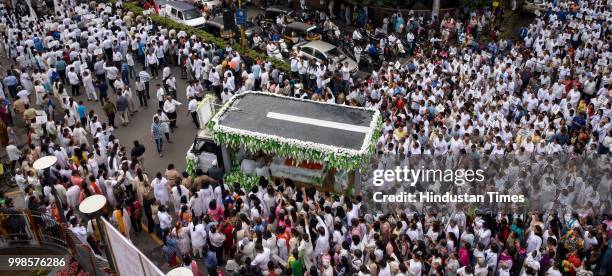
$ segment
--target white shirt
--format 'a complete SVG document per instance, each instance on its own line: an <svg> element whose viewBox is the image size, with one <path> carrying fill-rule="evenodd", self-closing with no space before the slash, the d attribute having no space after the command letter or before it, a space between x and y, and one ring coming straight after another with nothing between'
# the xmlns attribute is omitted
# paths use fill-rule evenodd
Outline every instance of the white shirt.
<svg viewBox="0 0 612 276"><path fill-rule="evenodd" d="M21 151L13 144L11 144L6 147L6 151L10 161L15 161L19 160L20 157L21 159Z"/></svg>
<svg viewBox="0 0 612 276"><path fill-rule="evenodd" d="M158 101L164 101L165 92L163 88L161 86L157 91L157 97Z"/></svg>
<svg viewBox="0 0 612 276"><path fill-rule="evenodd" d="M157 64L158 62L158 61L157 57L153 54L151 54L147 55L147 57L146 62L147 60L147 65Z"/></svg>
<svg viewBox="0 0 612 276"><path fill-rule="evenodd" d="M221 95L222 103L226 103L233 95L233 94L229 92L225 92L225 91L221 93Z"/></svg>
<svg viewBox="0 0 612 276"><path fill-rule="evenodd" d="M83 226L78 225L76 226L70 226L69 229L84 243L88 242L87 241L87 231L85 227Z"/></svg>
<svg viewBox="0 0 612 276"><path fill-rule="evenodd" d="M542 240L540 237L533 233L531 233L527 241L527 253L533 252L534 250L538 252L542 244Z"/></svg>
<svg viewBox="0 0 612 276"><path fill-rule="evenodd" d="M197 100L195 99L191 99L188 104L188 108L187 106L189 112L196 112L197 110Z"/></svg>
<svg viewBox="0 0 612 276"><path fill-rule="evenodd" d="M181 103L173 99L171 100L166 100L164 103L163 108L164 112L168 113L172 113L176 112L177 105L178 106L182 105Z"/></svg>
<svg viewBox="0 0 612 276"><path fill-rule="evenodd" d="M419 262L413 259L412 258L409 262L409 270L411 275L420 276L422 273L422 266L421 262Z"/></svg>
<svg viewBox="0 0 612 276"><path fill-rule="evenodd" d="M164 212L158 211L158 217L160 224L160 228L163 230L172 228L172 219L170 215L166 212Z"/></svg>
<svg viewBox="0 0 612 276"><path fill-rule="evenodd" d="M348 81L350 78L350 71L348 67L348 65L347 67L346 65L341 68L342 78L344 81Z"/></svg>
<svg viewBox="0 0 612 276"><path fill-rule="evenodd" d="M220 77L218 73L218 72L214 71L216 72L211 72L211 74L209 74L209 81L210 81L212 86L219 86L220 84Z"/></svg>
<svg viewBox="0 0 612 276"><path fill-rule="evenodd" d="M263 271L267 270L267 266L270 259L270 249L264 247L263 250L263 252L258 253L251 263L252 266L259 266Z"/></svg>
<svg viewBox="0 0 612 276"><path fill-rule="evenodd" d="M80 192L80 188L77 186L72 185L66 192L67 202L68 206L72 208L77 208L78 206L78 200Z"/></svg>
<svg viewBox="0 0 612 276"><path fill-rule="evenodd" d="M162 177L162 179L154 178L151 183L152 186L154 190L154 195L156 200L160 201L163 205L165 205L169 199L169 194L168 189L167 182L166 178Z"/></svg>
<svg viewBox="0 0 612 276"><path fill-rule="evenodd" d="M206 243L207 235L207 233L203 224L198 224L197 226L193 227L193 223L190 223L189 227L192 245L195 248L199 248L203 247Z"/></svg>
<svg viewBox="0 0 612 276"><path fill-rule="evenodd" d="M67 72L67 77L71 85L78 85L79 83L79 79L77 73L70 71L71 72Z"/></svg>

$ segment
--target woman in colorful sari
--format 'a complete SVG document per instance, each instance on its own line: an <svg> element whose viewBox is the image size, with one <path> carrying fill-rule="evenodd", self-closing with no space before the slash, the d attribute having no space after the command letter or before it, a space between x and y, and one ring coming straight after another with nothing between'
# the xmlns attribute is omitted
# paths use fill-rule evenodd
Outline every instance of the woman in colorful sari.
<svg viewBox="0 0 612 276"><path fill-rule="evenodd" d="M287 266L291 268L293 274L291 275L295 276L299 276L304 275L302 257L299 253L297 249L293 249L291 256L288 259L288 261Z"/></svg>
<svg viewBox="0 0 612 276"><path fill-rule="evenodd" d="M120 204L116 208L111 218L111 222L115 225L122 235L124 235L129 241L130 239L131 226L131 222L130 217L128 213Z"/></svg>

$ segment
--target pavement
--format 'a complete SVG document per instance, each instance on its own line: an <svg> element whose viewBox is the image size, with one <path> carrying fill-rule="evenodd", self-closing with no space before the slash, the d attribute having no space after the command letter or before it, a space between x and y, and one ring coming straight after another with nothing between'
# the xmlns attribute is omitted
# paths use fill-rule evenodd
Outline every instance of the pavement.
<svg viewBox="0 0 612 276"><path fill-rule="evenodd" d="M171 68L173 76L177 76L177 100L183 104L178 109L177 129L171 136L172 144L164 143L163 158L160 158L156 151L154 142L151 140L150 129L152 118L158 107L158 104L155 96L156 90L156 84L161 83L161 79L152 79L150 86L151 99L148 102L148 107L139 108L137 99L135 99L138 112L133 116L129 116L129 124L122 127L117 117L114 124L118 126L113 133L120 141L122 145L125 145L128 151L132 148L134 140L138 140L146 147L145 158L145 167L146 171L150 176L154 176L157 171L164 172L168 164L174 163L178 170L181 171L185 169L185 155L195 137L197 130L192 122L187 110L187 100L185 95L186 81L179 78L181 72L176 68ZM74 98L77 101L82 100L88 108L88 111L93 109L98 115L102 122L108 122L99 102L87 101L86 96L82 95ZM22 143L26 142L25 131L22 123L18 122L15 128ZM2 59L0 62L4 68L8 67L6 59ZM135 91L134 81L130 79L130 87ZM116 98L110 89L109 94L112 101ZM0 156L5 155L5 150L3 147L0 151ZM136 64L136 72L141 71L141 66Z"/></svg>

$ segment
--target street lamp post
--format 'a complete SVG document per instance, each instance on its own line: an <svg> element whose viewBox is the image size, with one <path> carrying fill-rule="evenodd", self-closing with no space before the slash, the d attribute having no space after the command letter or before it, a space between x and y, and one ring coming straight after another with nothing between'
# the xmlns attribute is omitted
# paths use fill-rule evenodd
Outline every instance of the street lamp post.
<svg viewBox="0 0 612 276"><path fill-rule="evenodd" d="M105 196L101 195L93 195L86 198L80 203L79 207L79 211L87 215L90 219L95 218L98 230L100 233L101 238L104 245L104 249L111 271L115 272L117 271L115 267L113 257L110 251L108 237L102 225L100 216L102 208L106 205L106 200Z"/></svg>

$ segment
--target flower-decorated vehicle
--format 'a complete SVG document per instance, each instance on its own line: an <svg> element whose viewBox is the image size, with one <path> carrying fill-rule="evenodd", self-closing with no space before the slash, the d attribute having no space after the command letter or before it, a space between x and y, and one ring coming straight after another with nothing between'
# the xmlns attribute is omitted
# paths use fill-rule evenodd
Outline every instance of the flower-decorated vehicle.
<svg viewBox="0 0 612 276"><path fill-rule="evenodd" d="M290 97L262 92L250 91L236 95L220 108L207 124L207 133L214 142L221 147L222 166L226 172L237 170L247 174L283 179L288 178L298 184L315 187L320 190L344 193L360 189L360 170L370 162L382 129L381 115L377 110L365 108L347 106ZM230 187L236 183L225 183ZM339 184L338 179L344 179Z"/></svg>

